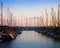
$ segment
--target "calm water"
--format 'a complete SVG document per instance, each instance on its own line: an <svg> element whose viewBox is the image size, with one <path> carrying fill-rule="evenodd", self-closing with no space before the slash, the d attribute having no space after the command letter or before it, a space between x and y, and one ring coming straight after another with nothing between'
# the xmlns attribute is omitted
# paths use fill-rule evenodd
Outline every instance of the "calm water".
<svg viewBox="0 0 60 48"><path fill-rule="evenodd" d="M40 33L38 34L37 32L33 31L23 31L22 34L18 35L16 39L14 40L13 41L0 43L0 48L60 48L60 41L55 41L52 39L46 36L41 35Z"/></svg>

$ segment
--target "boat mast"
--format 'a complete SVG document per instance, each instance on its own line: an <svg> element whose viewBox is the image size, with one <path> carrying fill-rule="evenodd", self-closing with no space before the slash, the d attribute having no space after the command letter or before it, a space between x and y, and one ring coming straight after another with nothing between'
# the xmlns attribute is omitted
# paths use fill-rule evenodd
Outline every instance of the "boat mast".
<svg viewBox="0 0 60 48"><path fill-rule="evenodd" d="M11 26L12 26L12 15L10 11L9 12L9 7L7 8L8 16L10 17L7 17L8 25Z"/></svg>
<svg viewBox="0 0 60 48"><path fill-rule="evenodd" d="M1 1L1 26L3 26L3 3Z"/></svg>
<svg viewBox="0 0 60 48"><path fill-rule="evenodd" d="M45 15L46 19L46 26L48 26L48 14L46 9L45 8L45 13L46 17Z"/></svg>
<svg viewBox="0 0 60 48"><path fill-rule="evenodd" d="M60 25L60 4L58 4L58 28Z"/></svg>
<svg viewBox="0 0 60 48"><path fill-rule="evenodd" d="M51 12L52 22L52 26L55 27L56 27L55 23L56 19L55 21L55 16L53 7L51 7Z"/></svg>

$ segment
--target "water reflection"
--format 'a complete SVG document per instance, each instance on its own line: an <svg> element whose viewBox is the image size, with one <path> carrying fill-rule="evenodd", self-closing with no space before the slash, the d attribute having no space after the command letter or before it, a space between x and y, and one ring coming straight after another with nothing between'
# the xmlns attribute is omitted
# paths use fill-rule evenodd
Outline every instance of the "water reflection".
<svg viewBox="0 0 60 48"><path fill-rule="evenodd" d="M59 41L54 41L54 40L44 35L38 33L34 31L23 31L22 34L18 35L16 39L10 42L6 42L0 43L0 48L60 48L60 41L58 42Z"/></svg>
<svg viewBox="0 0 60 48"><path fill-rule="evenodd" d="M19 36L21 37L17 37L21 39L20 40L24 41L28 41L39 40L39 38L37 32L31 31L23 31L21 35Z"/></svg>

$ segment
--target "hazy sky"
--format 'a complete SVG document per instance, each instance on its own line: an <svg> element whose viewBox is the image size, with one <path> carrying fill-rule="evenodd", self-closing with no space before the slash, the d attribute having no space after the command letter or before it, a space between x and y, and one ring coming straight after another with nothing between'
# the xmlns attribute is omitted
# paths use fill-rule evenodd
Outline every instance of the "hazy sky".
<svg viewBox="0 0 60 48"><path fill-rule="evenodd" d="M57 4L60 3L60 0L4 0L0 0L0 3L2 1L4 3L4 7L10 7L10 11L13 12L14 15L17 16L35 16L39 14L41 13L39 12L42 12L46 7L49 12L50 7L54 7L55 11L57 8Z"/></svg>

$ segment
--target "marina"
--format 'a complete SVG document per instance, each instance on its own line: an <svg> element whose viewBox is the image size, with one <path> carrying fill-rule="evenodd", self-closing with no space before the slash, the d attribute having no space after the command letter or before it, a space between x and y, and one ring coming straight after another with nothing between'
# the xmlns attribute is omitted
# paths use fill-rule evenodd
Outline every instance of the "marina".
<svg viewBox="0 0 60 48"><path fill-rule="evenodd" d="M27 0L26 1L28 2L25 2L25 0L22 1L18 0L20 1L14 0L16 1L12 0L14 1L10 0L12 1L8 0L10 1L6 0L6 1L1 0L0 3L0 48L60 48L60 3L59 5L58 1L52 1L52 3L50 0L51 3L48 3L47 0L44 0L44 3L42 0L42 4L40 0L34 0L36 1L33 0L31 5L31 0L30 2ZM54 5L53 2L54 2L56 3ZM47 5L46 3L47 1ZM51 4L53 5L50 5ZM27 6L24 6L25 5Z"/></svg>

